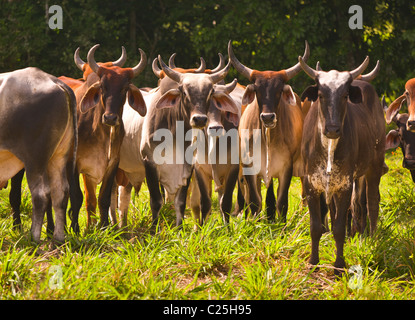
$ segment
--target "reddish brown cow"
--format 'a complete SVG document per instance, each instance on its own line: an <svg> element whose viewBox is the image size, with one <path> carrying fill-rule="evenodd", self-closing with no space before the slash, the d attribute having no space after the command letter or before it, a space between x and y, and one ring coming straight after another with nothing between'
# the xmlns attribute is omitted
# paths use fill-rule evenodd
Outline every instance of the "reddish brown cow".
<svg viewBox="0 0 415 320"><path fill-rule="evenodd" d="M74 181L71 185L72 222L71 226L77 233L79 230L78 217L83 198L82 192L79 183L79 173L84 174L84 178L87 202L88 226L92 223L91 216L95 214L96 203L95 191L97 185L102 182L98 199L101 218L101 226L109 225L108 216L111 191L119 160L119 150L124 134L124 130L121 118L124 104L127 98L130 106L141 115L145 115L146 107L140 91L130 82L146 67L146 55L140 48L141 62L133 68L122 68L126 58L125 48L120 59L114 62L97 64L94 58L94 54L99 45L95 45L89 51L86 64L79 56L79 48L75 53L75 63L84 73L84 82L74 90L77 99L79 143L76 161L76 172Z"/></svg>
<svg viewBox="0 0 415 320"><path fill-rule="evenodd" d="M406 82L405 86L405 90L403 94L390 104L386 111L386 120L389 125L399 112L404 102L406 101L408 108L408 114L409 116L406 123L407 129L408 131L415 132L415 77Z"/></svg>

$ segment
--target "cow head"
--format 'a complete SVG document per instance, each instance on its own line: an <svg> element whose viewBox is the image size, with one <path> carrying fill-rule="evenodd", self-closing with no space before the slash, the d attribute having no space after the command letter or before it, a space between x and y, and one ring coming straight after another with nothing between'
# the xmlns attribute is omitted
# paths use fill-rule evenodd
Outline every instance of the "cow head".
<svg viewBox="0 0 415 320"><path fill-rule="evenodd" d="M408 130L415 133L415 78L414 78L407 81L405 85L405 90L403 94L390 104L386 112L386 122L390 124L399 112L405 100L408 106L408 110L409 116L406 125Z"/></svg>
<svg viewBox="0 0 415 320"><path fill-rule="evenodd" d="M240 73L252 82L247 87L241 104L246 105L257 99L258 103L261 121L264 127L269 128L275 127L277 122L280 102L290 105L296 105L296 99L292 87L285 83L301 71L301 67L299 63L287 69L279 71L260 71L251 69L241 64L235 56L232 48L231 41L229 41L228 48L228 53L233 65ZM309 48L307 40L305 44L304 60L307 60L309 56Z"/></svg>
<svg viewBox="0 0 415 320"><path fill-rule="evenodd" d="M397 129L390 130L386 137L385 150L393 149L401 145L402 152L404 157L403 161L402 166L410 170L415 170L415 132L408 130L407 123L409 115L405 113L406 114L396 114L391 120L397 125ZM388 109L388 107L383 96L382 101L383 106L385 113Z"/></svg>
<svg viewBox="0 0 415 320"><path fill-rule="evenodd" d="M183 107L190 120L190 125L194 128L204 128L208 122L207 112L211 103L214 103L218 109L225 111L234 110L235 104L229 95L224 95L223 92L214 90L215 85L224 79L230 68L230 62L222 69L210 74L203 73L183 72L178 71L167 66L159 55L158 60L162 68L163 73L174 82L175 86L164 93L157 102L155 107L159 109L166 108L176 108ZM156 75L161 76L155 67L157 61L153 60L153 69ZM163 86L163 80L160 85Z"/></svg>
<svg viewBox="0 0 415 320"><path fill-rule="evenodd" d="M302 102L307 98L311 101L318 101L319 119L319 126L322 133L329 139L336 139L340 137L342 130L343 122L345 117L348 100L356 104L362 102L362 94L359 87L352 85L352 81L358 77L366 68L369 62L368 56L359 67L352 71L341 72L334 70L327 72L320 70L316 70L307 65L303 58L299 57L299 61L302 68L308 76L315 80L316 84L307 88L302 95Z"/></svg>
<svg viewBox="0 0 415 320"><path fill-rule="evenodd" d="M84 71L84 76L88 79L91 74L96 74L99 79L95 82L91 84L81 100L80 105L81 112L84 113L96 106L100 101L104 111L102 118L102 123L111 126L116 126L120 124L123 108L126 98L128 98L129 105L143 117L146 113L146 108L144 100L138 88L132 84L132 79L142 72L146 65L146 55L140 48L141 60L134 68L124 68L120 67L125 63L126 56L124 47L121 58L114 62L99 64L94 60L94 54L99 45L97 44L89 50L87 58L87 64L80 59L78 48L74 55L75 63L80 69ZM92 72L88 71L90 67Z"/></svg>

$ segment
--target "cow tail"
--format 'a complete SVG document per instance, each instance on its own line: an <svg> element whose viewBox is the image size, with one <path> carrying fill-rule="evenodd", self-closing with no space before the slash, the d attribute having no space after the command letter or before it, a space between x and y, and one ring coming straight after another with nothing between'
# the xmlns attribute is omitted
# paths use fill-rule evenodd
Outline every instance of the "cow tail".
<svg viewBox="0 0 415 320"><path fill-rule="evenodd" d="M72 169L72 175L75 175L76 159L78 144L78 138L77 115L77 104L75 95L72 89L65 83L59 79L55 78L55 83L61 87L64 91L66 94L69 105L70 112L72 113L72 125L74 132L73 154L72 157L72 166L71 171Z"/></svg>

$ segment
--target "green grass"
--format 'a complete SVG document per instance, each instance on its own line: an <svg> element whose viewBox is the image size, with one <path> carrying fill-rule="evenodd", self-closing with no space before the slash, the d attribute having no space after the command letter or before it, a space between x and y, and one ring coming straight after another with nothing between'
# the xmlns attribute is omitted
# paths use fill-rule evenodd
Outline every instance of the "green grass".
<svg viewBox="0 0 415 320"><path fill-rule="evenodd" d="M357 287L353 285L353 273L346 272L340 277L334 276L335 244L331 233L323 234L320 246L320 267L312 270L307 263L310 251L309 218L307 208L301 207L300 196L301 185L298 178L294 178L290 189L289 210L286 226L280 223L270 224L261 216L256 219L232 218L230 225L224 225L219 214L216 194L213 200L213 214L199 231L193 231L193 222L189 211L182 230L174 227L175 219L169 205L163 206L160 232L154 235L151 229L151 215L148 191L144 186L139 195L133 195L130 207L128 233L112 229L84 231L86 220L85 209L81 213L81 235L68 234L66 244L57 248L51 248L44 229L42 244L36 246L30 242L31 207L30 194L24 182L22 209L23 231L13 231L8 198L9 189L0 191L0 299L325 299L329 300L346 299L415 299L415 238L415 210L414 185L407 170L401 167L402 153L398 150L385 158L390 170L381 180L381 207L377 233L372 237L355 236L346 240L345 255L347 266L361 266Z"/></svg>

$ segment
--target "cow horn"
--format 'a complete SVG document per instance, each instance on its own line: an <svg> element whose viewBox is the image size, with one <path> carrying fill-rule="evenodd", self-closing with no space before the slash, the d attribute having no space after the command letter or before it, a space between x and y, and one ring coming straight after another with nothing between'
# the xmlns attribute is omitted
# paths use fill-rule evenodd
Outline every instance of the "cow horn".
<svg viewBox="0 0 415 320"><path fill-rule="evenodd" d="M235 78L232 82L224 85L215 85L215 88L217 88L223 91L224 91L229 94L230 93L234 90L237 84L237 79Z"/></svg>
<svg viewBox="0 0 415 320"><path fill-rule="evenodd" d="M225 64L225 61L223 55L220 53L218 53L219 57L219 61L220 59L218 66L216 68L211 70L211 73L214 73L224 68Z"/></svg>
<svg viewBox="0 0 415 320"><path fill-rule="evenodd" d="M301 71L301 67L300 63L297 63L297 64L291 67L292 68L285 69L286 74L287 76L287 80L289 80L291 79ZM305 42L305 50L304 54L302 58L305 63L308 60L310 53L309 45L307 39Z"/></svg>
<svg viewBox="0 0 415 320"><path fill-rule="evenodd" d="M182 76L182 74L170 68L165 64L160 55L158 55L158 60L162 69L166 74L167 76L176 82L180 83Z"/></svg>
<svg viewBox="0 0 415 320"><path fill-rule="evenodd" d="M132 68L133 73L133 77L135 77L141 73L143 71L147 64L147 58L145 52L141 49L139 47L140 55L140 61L136 66Z"/></svg>
<svg viewBox="0 0 415 320"><path fill-rule="evenodd" d="M316 70L319 71L323 71L320 65L320 63L321 62L317 61L316 66Z"/></svg>
<svg viewBox="0 0 415 320"><path fill-rule="evenodd" d="M176 56L176 53L174 53L170 56L169 61L169 67L172 69L176 68L176 66L174 60Z"/></svg>
<svg viewBox="0 0 415 320"><path fill-rule="evenodd" d="M355 79L367 68L367 67L369 63L369 56L366 56L365 60L363 62L360 66L353 70L349 72L354 80Z"/></svg>
<svg viewBox="0 0 415 320"><path fill-rule="evenodd" d="M86 62L83 61L80 57L79 52L80 48L78 47L75 52L74 55L74 60L77 67L82 71L83 71L83 68L86 63Z"/></svg>
<svg viewBox="0 0 415 320"><path fill-rule="evenodd" d="M378 59L376 66L371 72L364 75L362 75L357 79L364 81L369 82L373 80L377 75L380 69L380 63Z"/></svg>
<svg viewBox="0 0 415 320"><path fill-rule="evenodd" d="M225 78L230 69L231 64L231 60L229 58L229 61L227 65L222 69L214 73L212 73L210 74L210 78L213 83L217 83Z"/></svg>
<svg viewBox="0 0 415 320"><path fill-rule="evenodd" d="M298 58L301 67L307 75L313 79L315 79L317 76L319 72L320 71L315 70L309 66L308 66L306 62L305 63L303 59L300 55Z"/></svg>
<svg viewBox="0 0 415 320"><path fill-rule="evenodd" d="M199 68L198 67L195 71L195 73L202 73L204 72L206 68L206 64L205 60L201 57L200 58L201 62Z"/></svg>
<svg viewBox="0 0 415 320"><path fill-rule="evenodd" d="M153 61L152 66L153 73L159 78L161 77L161 73L162 71L158 66L157 61L158 61L156 57Z"/></svg>
<svg viewBox="0 0 415 320"><path fill-rule="evenodd" d="M117 60L113 62L113 66L115 66L122 67L125 63L127 59L127 57L126 50L124 46L122 46L122 52L121 57Z"/></svg>
<svg viewBox="0 0 415 320"><path fill-rule="evenodd" d="M241 63L238 60L235 56L233 50L231 42L231 39L228 44L228 53L230 61L232 61L232 65L236 68L239 73L240 73L245 77L249 79L250 79L250 76L253 70L245 66Z"/></svg>
<svg viewBox="0 0 415 320"><path fill-rule="evenodd" d="M99 67L99 66L96 62L94 58L94 54L96 50L100 45L99 44L95 44L89 51L87 57L88 64L95 73L98 73Z"/></svg>

